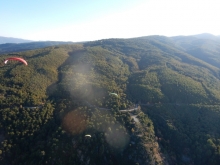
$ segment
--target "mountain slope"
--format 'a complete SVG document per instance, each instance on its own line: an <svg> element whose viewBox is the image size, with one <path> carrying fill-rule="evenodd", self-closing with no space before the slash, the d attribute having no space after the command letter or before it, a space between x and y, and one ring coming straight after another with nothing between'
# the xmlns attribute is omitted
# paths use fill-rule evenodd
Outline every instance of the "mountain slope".
<svg viewBox="0 0 220 165"><path fill-rule="evenodd" d="M193 40L205 42L192 36L188 39L184 37L176 39L162 36L150 36L130 39L109 39L77 44L60 45L21 52L16 56L25 58L28 63L28 67L16 62L10 62L6 65L2 64L0 68L0 98L0 116L1 120L0 125L0 163L5 164L105 164L210 164L214 165L219 163L220 131L219 123L220 119L219 109L220 105L220 69L208 62L188 52L190 45L184 46L184 42L189 43ZM6 54L0 56L1 61L10 55Z"/></svg>
<svg viewBox="0 0 220 165"><path fill-rule="evenodd" d="M176 45L180 47L183 48L184 51L189 54L210 64L219 68L220 66L220 55L219 57L220 51L220 38L216 36L205 34L207 35L200 35L190 36L180 37L182 36L176 37L172 37L173 42L175 42L175 46Z"/></svg>

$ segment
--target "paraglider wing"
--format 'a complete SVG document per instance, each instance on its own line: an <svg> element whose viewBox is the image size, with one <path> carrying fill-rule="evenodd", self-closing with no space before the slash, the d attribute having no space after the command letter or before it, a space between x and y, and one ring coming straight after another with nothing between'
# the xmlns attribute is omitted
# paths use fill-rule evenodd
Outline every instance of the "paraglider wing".
<svg viewBox="0 0 220 165"><path fill-rule="evenodd" d="M28 65L26 61L22 58L16 57L9 57L11 58L7 58L4 62L6 65L8 61L11 60L19 61L26 65Z"/></svg>
<svg viewBox="0 0 220 165"><path fill-rule="evenodd" d="M110 93L110 95L114 95L118 97L118 94L114 93Z"/></svg>
<svg viewBox="0 0 220 165"><path fill-rule="evenodd" d="M91 135L85 135L85 137L91 137Z"/></svg>

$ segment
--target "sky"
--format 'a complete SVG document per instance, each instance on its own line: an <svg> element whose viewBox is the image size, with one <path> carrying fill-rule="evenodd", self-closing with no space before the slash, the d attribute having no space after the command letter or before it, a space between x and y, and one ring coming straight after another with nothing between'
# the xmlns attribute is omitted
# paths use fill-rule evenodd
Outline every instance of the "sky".
<svg viewBox="0 0 220 165"><path fill-rule="evenodd" d="M220 0L32 0L0 0L0 36L27 39L37 41L46 41L50 40L55 41L71 41L75 42L84 41L90 41L111 38L128 38L153 35L175 36L180 35L191 35L203 33L210 33L214 35L220 35Z"/></svg>

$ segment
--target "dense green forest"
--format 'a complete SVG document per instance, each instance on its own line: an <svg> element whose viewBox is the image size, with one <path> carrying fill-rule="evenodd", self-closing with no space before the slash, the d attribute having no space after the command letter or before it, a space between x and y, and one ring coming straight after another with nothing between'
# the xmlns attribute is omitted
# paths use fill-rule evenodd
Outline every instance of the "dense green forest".
<svg viewBox="0 0 220 165"><path fill-rule="evenodd" d="M137 165L148 164L168 164L189 165L194 164L203 165L208 164L217 165L220 161L220 78L220 70L219 65L220 57L216 54L220 51L218 47L219 39L202 39L198 36L184 37L177 37L149 36L140 38L124 39L110 39L74 44L56 45L39 49L24 51L20 45L17 54L1 54L0 59L0 145L0 163L4 165L9 164L74 164L78 165L125 164ZM5 66L3 62L6 57L16 56L24 58L29 64L26 66L16 61L9 61ZM215 49L209 48L215 45Z"/></svg>

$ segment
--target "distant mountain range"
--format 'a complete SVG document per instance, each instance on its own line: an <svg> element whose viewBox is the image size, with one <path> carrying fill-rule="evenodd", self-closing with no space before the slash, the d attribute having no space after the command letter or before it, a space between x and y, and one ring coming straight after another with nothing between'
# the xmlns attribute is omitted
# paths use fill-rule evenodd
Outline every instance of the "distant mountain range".
<svg viewBox="0 0 220 165"><path fill-rule="evenodd" d="M35 41L22 39L18 38L6 37L1 37L0 35L0 54L12 53L24 51L35 49L43 48L45 47L57 45L67 44L74 43L72 42L53 41Z"/></svg>
<svg viewBox="0 0 220 165"><path fill-rule="evenodd" d="M24 51L36 49L43 48L45 47L58 45L69 44L73 42L67 42L51 41L43 41L41 42L36 42L20 43L12 43L0 44L0 54L12 53Z"/></svg>
<svg viewBox="0 0 220 165"><path fill-rule="evenodd" d="M220 35L216 36L208 33L201 33L203 34L192 35L195 37L203 39L219 39L220 41Z"/></svg>
<svg viewBox="0 0 220 165"><path fill-rule="evenodd" d="M10 37L6 37L0 36L0 44L13 43L21 43L34 42L38 42L36 41L30 40L18 38ZM201 34L193 35L189 35L192 37L196 37L202 39L219 39L220 41L220 35L216 36L212 34L207 33L203 33ZM187 36L183 36L179 35L181 36L176 36L177 38L180 37L185 37ZM42 42L48 42L46 41L39 41ZM187 37L189 37L188 35Z"/></svg>
<svg viewBox="0 0 220 165"><path fill-rule="evenodd" d="M34 42L31 40L22 39L18 38L8 37L4 37L0 36L0 44L11 43L21 43Z"/></svg>

